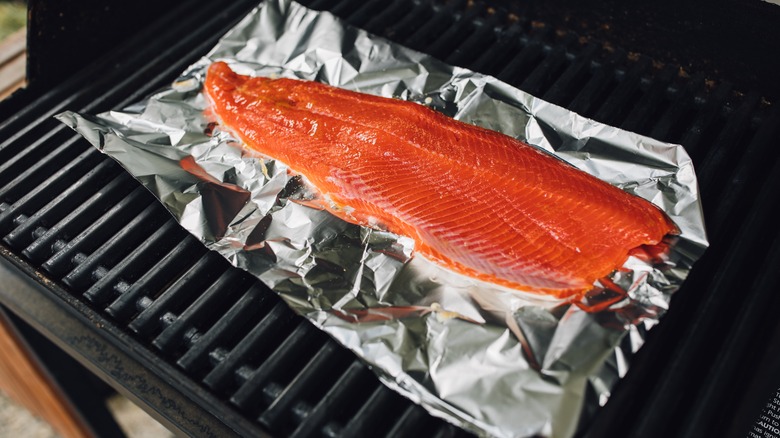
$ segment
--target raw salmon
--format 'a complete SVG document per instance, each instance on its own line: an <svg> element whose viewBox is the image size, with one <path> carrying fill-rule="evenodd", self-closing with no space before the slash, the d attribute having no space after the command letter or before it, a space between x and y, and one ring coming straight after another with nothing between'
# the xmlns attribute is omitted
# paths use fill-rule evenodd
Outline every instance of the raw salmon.
<svg viewBox="0 0 780 438"><path fill-rule="evenodd" d="M415 103L357 93L309 81L244 76L234 73L228 65L219 61L209 67L204 88L221 123L238 136L248 147L287 164L293 171L303 175L327 199L327 210L349 222L382 228L415 239L415 251L458 273L512 288L564 298L575 297L593 288L593 283L621 266L632 250L643 245L655 245L676 228L667 216L652 204L612 186L518 140L496 132L462 123Z"/></svg>

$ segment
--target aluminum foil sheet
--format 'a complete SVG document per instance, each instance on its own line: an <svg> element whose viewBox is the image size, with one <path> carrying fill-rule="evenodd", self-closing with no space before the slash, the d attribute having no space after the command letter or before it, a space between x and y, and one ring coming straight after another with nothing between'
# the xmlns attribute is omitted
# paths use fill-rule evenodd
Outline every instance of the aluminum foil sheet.
<svg viewBox="0 0 780 438"><path fill-rule="evenodd" d="M269 0L229 31L211 52L189 68L170 86L130 107L97 115L63 113L57 117L117 161L157 196L179 222L208 247L259 278L295 309L367 362L385 384L425 407L429 412L483 436L571 436L608 397L612 387L622 377L646 334L668 307L670 298L707 245L694 170L686 152L681 148L595 122L531 96L492 77L455 67L346 25L328 13L316 12L285 0ZM291 176L284 165L243 149L234 136L214 124L201 88L207 65L224 59L239 73L316 80L355 91L421 102L462 121L500 131L548 151L579 168L660 206L681 229L668 257L652 265L632 256L612 278L612 287L597 284L587 304L602 311L585 311L576 303L563 303L490 285L452 273L414 255L411 239L343 222L306 202L310 195L298 177ZM614 286L624 289L627 296L615 301Z"/></svg>

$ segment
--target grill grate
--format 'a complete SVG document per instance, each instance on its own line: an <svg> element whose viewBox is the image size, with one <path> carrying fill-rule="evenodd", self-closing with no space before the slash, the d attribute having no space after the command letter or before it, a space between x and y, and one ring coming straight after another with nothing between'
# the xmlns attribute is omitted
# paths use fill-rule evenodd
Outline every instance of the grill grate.
<svg viewBox="0 0 780 438"><path fill-rule="evenodd" d="M291 312L259 283L204 248L177 225L152 197L113 163L50 118L64 108L94 112L130 103L169 81L215 43L215 38L249 9L248 1L229 5L211 5L183 23L159 25L156 47L141 49L141 36L107 61L90 66L75 78L35 98L0 125L0 228L1 243L114 326L131 335L131 348L146 349L178 370L179 377L206 388L211 398L199 401L209 409L248 419L252 433L262 430L293 436L427 435L456 437L465 433L434 418L385 387L349 353ZM728 411L744 402L743 377L750 369L748 358L759 358L762 351L744 342L765 327L769 310L779 303L774 290L780 236L766 209L777 201L780 172L776 144L780 136L778 114L755 94L735 94L728 83L714 83L701 76L681 76L675 66L658 66L646 58L592 43L584 44L574 35L552 31L527 17L471 2L316 0L307 2L311 7L332 10L349 22L455 64L488 73L539 96L603 122L685 145L697 167L713 246L692 272L663 323L653 330L630 370L592 426L591 436L612 436L630 431L634 436L691 435L730 428ZM671 429L675 424L689 424L688 429ZM100 79L84 83L91 74ZM764 400L756 401L756 414Z"/></svg>

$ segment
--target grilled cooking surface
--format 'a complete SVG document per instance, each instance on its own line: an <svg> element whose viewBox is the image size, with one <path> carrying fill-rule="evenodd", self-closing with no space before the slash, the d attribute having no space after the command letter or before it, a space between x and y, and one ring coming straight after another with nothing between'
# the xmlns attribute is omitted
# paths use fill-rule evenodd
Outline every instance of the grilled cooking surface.
<svg viewBox="0 0 780 438"><path fill-rule="evenodd" d="M402 435L409 434L449 436L464 433L434 418L386 388L349 353L290 311L257 281L205 249L173 221L155 199L111 161L49 117L62 109L94 112L128 104L170 80L214 44L214 38L248 10L248 1L215 12L204 9L192 19L199 28L172 25L158 37L160 46L130 45L122 68L101 70L96 81L73 80L62 84L7 120L0 129L0 236L4 246L54 282L51 287L90 305L81 311L130 336L128 348L152 351L160 360L159 369L177 374L184 385L208 389L193 400L211 411L218 411L234 430L251 435L263 431L301 436ZM702 76L680 77L675 66L657 67L647 59L591 44L582 46L575 35L552 33L527 19L461 2L444 3L323 0L306 2L311 7L330 10L355 25L455 64L484 72L599 121L686 146L698 170L711 245L673 301L671 311L654 331L591 428L591 436L705 435L735 427L746 429L751 417L732 423L732 410L746 402L744 387L751 388L751 369L765 351L746 342L775 328L768 312L776 305L780 243L778 231L766 209L777 201L780 172L776 146L780 138L778 114L755 94L735 93L725 82L714 86ZM752 414L757 413L764 400L757 400Z"/></svg>

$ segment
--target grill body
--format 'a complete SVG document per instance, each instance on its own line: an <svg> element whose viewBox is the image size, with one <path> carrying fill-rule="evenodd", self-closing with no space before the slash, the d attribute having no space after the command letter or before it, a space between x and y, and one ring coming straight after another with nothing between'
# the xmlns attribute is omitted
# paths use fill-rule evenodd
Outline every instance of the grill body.
<svg viewBox="0 0 780 438"><path fill-rule="evenodd" d="M259 282L203 248L198 241L180 228L154 198L114 163L50 117L65 109L95 113L131 103L170 81L215 44L217 38L254 6L250 1L180 5L65 80L46 79L0 105L0 273L6 286L0 289L0 302L122 393L128 395L172 429L197 436L254 435L334 436L405 435L457 436L466 435L382 386L363 364L290 310ZM757 75L735 85L707 69L717 62L690 62L692 71L633 52L633 48L606 43L614 34L586 37L583 26L569 24L550 6L450 1L306 0L306 6L331 11L349 23L457 65L493 75L528 92L602 122L683 145L695 161L712 246L695 267L660 325L653 329L608 403L582 431L587 436L675 436L744 435L780 382L778 377L780 325L771 315L779 300L775 292L780 275L780 235L770 210L780 197L779 115Z"/></svg>

